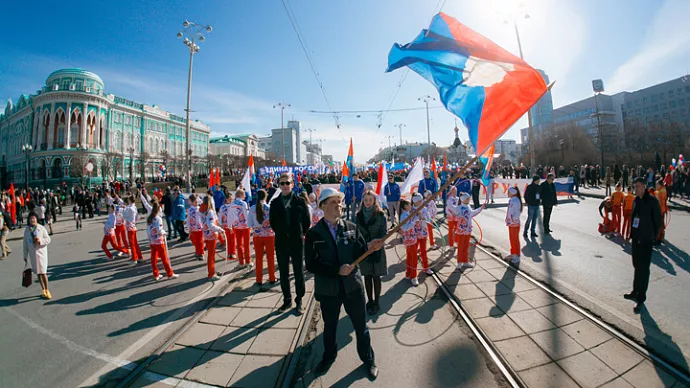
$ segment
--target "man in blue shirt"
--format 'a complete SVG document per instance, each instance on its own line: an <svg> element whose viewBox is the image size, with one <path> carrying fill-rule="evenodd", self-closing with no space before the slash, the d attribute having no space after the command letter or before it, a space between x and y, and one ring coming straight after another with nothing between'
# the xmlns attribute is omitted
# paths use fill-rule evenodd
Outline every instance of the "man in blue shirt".
<svg viewBox="0 0 690 388"><path fill-rule="evenodd" d="M438 184L435 178L431 177L429 169L424 168L424 178L419 183L418 192L423 195L428 189L433 195L438 189Z"/></svg>
<svg viewBox="0 0 690 388"><path fill-rule="evenodd" d="M464 171L460 173L460 178L455 182L454 186L456 186L458 194L459 193L463 192L467 193L471 193L471 183L469 179L465 177Z"/></svg>
<svg viewBox="0 0 690 388"><path fill-rule="evenodd" d="M396 220L399 215L399 203L401 196L400 190L400 186L394 181L394 176L390 175L388 178L388 182L384 188L384 194L386 198L387 205L389 214L389 218L393 226L397 224Z"/></svg>
<svg viewBox="0 0 690 388"><path fill-rule="evenodd" d="M354 182L353 180L353 187L354 195L352 220L354 221L354 215L359 207L360 202L361 203L365 188L364 182L359 179L358 172L353 175Z"/></svg>
<svg viewBox="0 0 690 388"><path fill-rule="evenodd" d="M220 208L225 202L225 197L226 197L219 184L215 184L215 190L213 193L213 198L216 212L218 212Z"/></svg>
<svg viewBox="0 0 690 388"><path fill-rule="evenodd" d="M184 242L188 238L188 234L185 231L184 225L186 217L186 199L180 191L178 186L175 186L174 192L174 196L173 209L172 215L175 227L179 235L179 242Z"/></svg>

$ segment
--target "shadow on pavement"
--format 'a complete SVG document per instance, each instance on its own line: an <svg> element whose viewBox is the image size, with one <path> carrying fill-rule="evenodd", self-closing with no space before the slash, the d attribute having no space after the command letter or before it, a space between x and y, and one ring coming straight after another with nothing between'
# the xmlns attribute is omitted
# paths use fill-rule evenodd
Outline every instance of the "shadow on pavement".
<svg viewBox="0 0 690 388"><path fill-rule="evenodd" d="M669 260L673 261L675 264L687 272L690 272L690 255L686 252L675 245L665 240L656 250L663 256ZM675 269L673 273L675 276Z"/></svg>
<svg viewBox="0 0 690 388"><path fill-rule="evenodd" d="M652 349L656 352L665 356L664 358L686 374L689 373L689 369L688 364L680 348L676 343L671 336L662 331L657 324L655 320L650 314L646 307L641 310L640 316L641 322L643 326L645 334L644 341L648 348ZM666 380L667 372L655 365L655 370L661 380Z"/></svg>

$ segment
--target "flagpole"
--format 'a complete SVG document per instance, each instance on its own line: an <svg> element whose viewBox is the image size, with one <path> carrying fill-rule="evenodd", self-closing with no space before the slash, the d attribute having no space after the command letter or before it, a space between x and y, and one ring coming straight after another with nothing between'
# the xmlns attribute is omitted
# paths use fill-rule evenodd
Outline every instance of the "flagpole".
<svg viewBox="0 0 690 388"><path fill-rule="evenodd" d="M406 218L388 232L382 239L384 242L389 238L400 230L402 226L408 222L420 212L427 204L433 200L454 181L459 178L461 173L463 173L478 160L478 156L476 156L468 162L460 169L435 193L430 196L416 209ZM356 266L377 250L370 249L355 260L350 266Z"/></svg>

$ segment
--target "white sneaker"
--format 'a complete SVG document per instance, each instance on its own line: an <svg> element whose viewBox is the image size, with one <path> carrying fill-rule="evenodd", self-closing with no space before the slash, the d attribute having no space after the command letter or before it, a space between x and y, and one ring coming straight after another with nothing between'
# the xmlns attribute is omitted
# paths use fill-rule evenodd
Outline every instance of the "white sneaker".
<svg viewBox="0 0 690 388"><path fill-rule="evenodd" d="M411 279L411 284L416 287L419 285L419 282L417 278L416 277Z"/></svg>
<svg viewBox="0 0 690 388"><path fill-rule="evenodd" d="M178 274L174 274L172 275L167 279L173 280L171 279L178 279L179 277L179 275Z"/></svg>
<svg viewBox="0 0 690 388"><path fill-rule="evenodd" d="M457 270L462 270L463 266L463 263L458 263L457 266Z"/></svg>
<svg viewBox="0 0 690 388"><path fill-rule="evenodd" d="M424 274L425 273L428 275L433 275L433 271L429 268L428 268L424 270Z"/></svg>
<svg viewBox="0 0 690 388"><path fill-rule="evenodd" d="M155 279L155 281L159 281L163 279L163 275L158 275Z"/></svg>
<svg viewBox="0 0 690 388"><path fill-rule="evenodd" d="M468 263L463 263L463 267L466 268L473 268L474 266L474 264L470 262L466 262Z"/></svg>
<svg viewBox="0 0 690 388"><path fill-rule="evenodd" d="M126 255L123 253L123 252L119 252L117 255L117 257L121 257Z"/></svg>
<svg viewBox="0 0 690 388"><path fill-rule="evenodd" d="M516 256L513 254L511 254L504 257L505 262L506 261L510 261Z"/></svg>
<svg viewBox="0 0 690 388"><path fill-rule="evenodd" d="M246 267L250 270L252 270L254 267L254 263L249 262L251 263L247 264L246 263Z"/></svg>
<svg viewBox="0 0 690 388"><path fill-rule="evenodd" d="M515 254L511 261L512 264L518 264L520 261L520 256L516 255Z"/></svg>
<svg viewBox="0 0 690 388"><path fill-rule="evenodd" d="M220 276L218 276L217 274L209 278L209 280L214 281L220 280L221 279Z"/></svg>
<svg viewBox="0 0 690 388"><path fill-rule="evenodd" d="M430 250L436 250L440 248L435 244L430 246Z"/></svg>

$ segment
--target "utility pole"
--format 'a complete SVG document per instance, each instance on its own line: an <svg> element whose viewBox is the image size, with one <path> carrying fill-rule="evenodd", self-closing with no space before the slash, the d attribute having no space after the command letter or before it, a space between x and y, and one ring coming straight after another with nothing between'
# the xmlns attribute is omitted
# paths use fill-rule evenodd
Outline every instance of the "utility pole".
<svg viewBox="0 0 690 388"><path fill-rule="evenodd" d="M281 112L281 136L282 142L281 140L282 150L282 161L285 161L285 152L284 123L284 111L286 107L290 107L292 105L288 104L285 104L281 102L279 102L279 103L273 106L273 108L280 108Z"/></svg>
<svg viewBox="0 0 690 388"><path fill-rule="evenodd" d="M391 147L391 139L395 137L392 135L390 135L385 137L388 139L390 154L391 154L391 158L392 160L393 153L393 149Z"/></svg>
<svg viewBox="0 0 690 388"><path fill-rule="evenodd" d="M429 148L431 146L430 135L430 128L429 107L429 101L433 101L437 100L435 98L428 95L418 98L419 101L423 101L425 103L426 109L427 129L428 140L428 144Z"/></svg>
<svg viewBox="0 0 690 388"><path fill-rule="evenodd" d="M531 108L527 110L528 116L528 139L529 145L530 167L535 169L536 162L535 153L535 149L533 133L532 120ZM524 60L523 51L522 49L520 36L517 23L517 14L513 20L513 24L517 40L520 58ZM529 14L523 14L524 19L528 19L530 18Z"/></svg>
<svg viewBox="0 0 690 388"><path fill-rule="evenodd" d="M406 127L406 125L404 124L396 124L398 125L394 125L399 128L400 145L402 146L403 144L402 131L402 127Z"/></svg>

